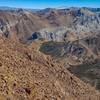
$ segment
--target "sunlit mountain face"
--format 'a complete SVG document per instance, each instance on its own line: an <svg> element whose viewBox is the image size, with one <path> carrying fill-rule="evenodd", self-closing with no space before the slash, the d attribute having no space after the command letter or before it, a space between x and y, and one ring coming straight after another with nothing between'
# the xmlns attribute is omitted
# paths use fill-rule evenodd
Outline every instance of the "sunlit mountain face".
<svg viewBox="0 0 100 100"><path fill-rule="evenodd" d="M1 0L0 3L0 100L100 100L100 41L100 4L98 0L93 1L93 0L82 1L80 0L60 0L62 1L54 0L41 0L37 1L29 0L16 0L18 1L12 0L13 1L5 0Z"/></svg>

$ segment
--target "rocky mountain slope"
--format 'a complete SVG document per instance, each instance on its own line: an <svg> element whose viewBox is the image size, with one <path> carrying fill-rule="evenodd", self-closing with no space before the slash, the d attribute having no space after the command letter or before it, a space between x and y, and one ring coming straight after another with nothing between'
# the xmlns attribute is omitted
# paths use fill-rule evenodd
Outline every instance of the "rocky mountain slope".
<svg viewBox="0 0 100 100"><path fill-rule="evenodd" d="M97 79L99 75L98 71L99 67L97 65L91 72L91 68L92 67L88 66L88 72L84 69L83 73L76 75L77 71L76 65L87 63L90 63L100 58L100 46L99 48L100 42L100 8L74 8L60 9L56 9L46 8L48 9L40 10L35 12L28 10L18 9L20 10L0 10L0 100L38 100L36 99L45 100L53 99L62 100L100 100L100 93L93 88L97 86L96 85L92 87L86 83L77 78L68 71L67 68L74 74L80 78L80 75L83 78L82 74L87 76L91 74L88 73L96 74L95 75ZM94 80L87 80L94 84ZM27 44L21 44L17 41L19 41ZM38 41L31 42L36 39L38 39ZM71 68L75 67L75 71ZM84 67L80 67L80 71ZM43 53L48 55L41 54ZM85 80L86 76L84 79Z"/></svg>
<svg viewBox="0 0 100 100"><path fill-rule="evenodd" d="M53 99L62 100L100 100L100 93L93 88L87 84L84 83L77 78L71 74L70 74L66 68L61 65L56 63L50 56L46 56L38 51L35 47L36 45L36 43L31 44L31 46L27 45L24 45L17 42L11 41L8 39L7 39L0 37L0 100L38 100L36 99L45 100Z"/></svg>
<svg viewBox="0 0 100 100"><path fill-rule="evenodd" d="M46 38L51 37L51 33L54 34L53 37L54 40L62 40L66 39L67 35L68 34L72 33L73 34L69 36L74 36L82 38L83 37L90 35L98 34L100 31L100 16L99 7L98 9L92 8L74 8L58 9L54 9L49 8L35 12L30 11L26 10L18 9L20 10L0 10L0 33L5 36L8 37L9 37L15 40L16 39L21 40L25 40L30 37L33 33L38 31L42 35L47 33L47 34ZM44 39L44 35L43 36Z"/></svg>
<svg viewBox="0 0 100 100"><path fill-rule="evenodd" d="M42 24L43 21L40 20L40 18L31 12L29 11L20 10L16 11L18 10L10 11L2 11L1 9L0 14L0 31L1 35L3 35L10 38L14 40L16 39L20 40L18 39L26 38L32 35L33 32L42 28L46 26L46 24Z"/></svg>
<svg viewBox="0 0 100 100"><path fill-rule="evenodd" d="M58 61L63 62L65 66L66 64L75 65L76 65L88 62L92 62L96 59L100 59L100 47L99 49L100 41L99 36L93 37L95 36L89 36L91 37L87 37L82 39L72 41L60 42L49 41L49 42L47 41L43 43L40 47L40 51L44 53L45 54L50 55L55 59ZM74 37L73 39L75 39Z"/></svg>

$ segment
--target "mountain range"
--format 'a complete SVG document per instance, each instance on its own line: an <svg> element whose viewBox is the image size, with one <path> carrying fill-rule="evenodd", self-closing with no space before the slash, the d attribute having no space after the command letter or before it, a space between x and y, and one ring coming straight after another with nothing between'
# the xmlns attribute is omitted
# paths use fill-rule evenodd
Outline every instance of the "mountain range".
<svg viewBox="0 0 100 100"><path fill-rule="evenodd" d="M13 39L17 38L18 39L24 39L28 38L35 32L40 31L41 34L42 32L42 36L44 32L42 31L48 31L47 34L48 32L47 36L49 36L51 32L58 30L58 31L59 32L53 33L58 35L57 40L58 38L62 39L66 33L73 33L73 35L75 35L79 34L80 38L85 36L87 35L83 35L86 33L90 35L93 35L94 32L99 33L100 29L100 12L99 14L100 9L98 8L87 8L83 7L85 8L76 8L58 9L49 8L42 10L40 10L35 12L21 9L15 10L8 10L10 11L2 10L0 12L0 30L1 28L0 33L1 33L7 37L12 37ZM60 36L59 33L63 33L62 34L61 38L58 36ZM61 32L59 31L61 28ZM56 28L57 26L57 30Z"/></svg>
<svg viewBox="0 0 100 100"><path fill-rule="evenodd" d="M60 9L54 8L38 9L40 10L30 9L24 9L4 7L0 7L0 100L58 100L100 100L100 71L100 41L100 8L95 8L81 7L83 8L73 7Z"/></svg>

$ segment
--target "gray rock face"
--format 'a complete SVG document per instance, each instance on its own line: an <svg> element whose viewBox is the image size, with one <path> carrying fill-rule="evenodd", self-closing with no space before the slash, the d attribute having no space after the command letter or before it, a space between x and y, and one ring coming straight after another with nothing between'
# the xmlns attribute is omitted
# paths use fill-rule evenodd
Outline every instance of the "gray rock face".
<svg viewBox="0 0 100 100"><path fill-rule="evenodd" d="M73 16L72 23L69 24L71 24L70 27L66 26L57 27L57 29L55 26L55 30L53 27L52 29L50 28L42 29L40 32L43 37L49 40L58 41L62 41L66 40L67 36L69 38L68 36L70 35L70 37L74 37L73 36L69 34L73 33L75 37L73 38L77 37L78 39L78 37L83 38L91 35L95 35L100 33L100 16L99 9L97 9L93 8L95 9L90 8L92 9L88 8L81 8L77 9L71 8L68 10L67 9L67 13L66 10L62 10L62 16L65 14L64 12L66 12L66 14L67 17L70 13L70 16ZM61 10L59 11L57 12L61 12ZM66 24L67 26L67 23Z"/></svg>
<svg viewBox="0 0 100 100"><path fill-rule="evenodd" d="M8 37L9 31L7 30L7 26L6 22L4 22L1 18L0 21L0 30L1 28L0 33L1 31L2 35L6 35L4 36Z"/></svg>

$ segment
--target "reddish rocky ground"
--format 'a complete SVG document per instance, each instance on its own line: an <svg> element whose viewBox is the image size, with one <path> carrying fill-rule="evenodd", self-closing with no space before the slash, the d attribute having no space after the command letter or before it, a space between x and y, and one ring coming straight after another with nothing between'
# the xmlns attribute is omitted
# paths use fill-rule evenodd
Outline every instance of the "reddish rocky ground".
<svg viewBox="0 0 100 100"><path fill-rule="evenodd" d="M0 100L54 100L52 99L59 100L100 100L100 93L93 88L87 84L84 83L70 73L69 72L68 70L61 65L56 63L50 56L45 56L45 55L41 53L35 48L36 44L36 42L34 46L34 43L29 46L27 45L23 45L19 43L11 41L7 39L0 37Z"/></svg>

